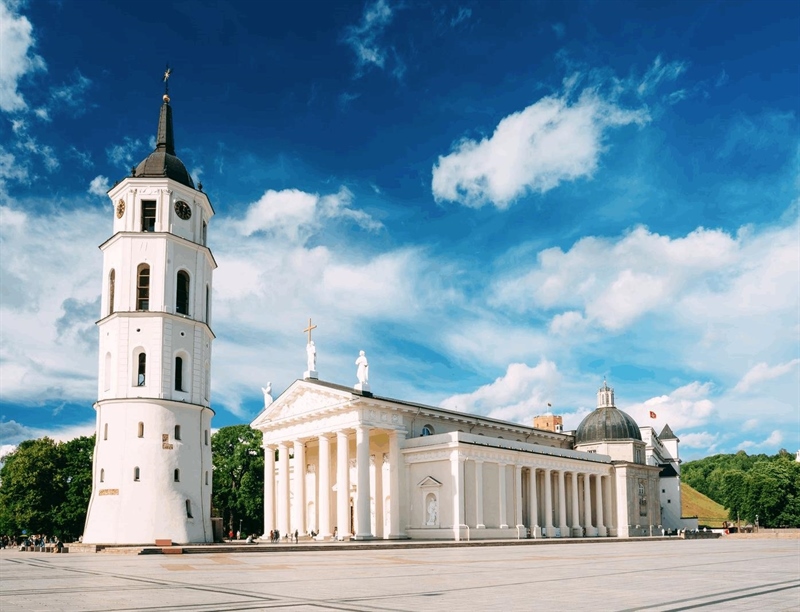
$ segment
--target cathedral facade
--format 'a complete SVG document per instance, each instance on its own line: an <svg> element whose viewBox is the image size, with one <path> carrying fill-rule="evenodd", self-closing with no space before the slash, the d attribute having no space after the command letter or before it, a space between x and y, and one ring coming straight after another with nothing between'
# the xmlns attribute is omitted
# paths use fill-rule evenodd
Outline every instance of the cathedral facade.
<svg viewBox="0 0 800 612"><path fill-rule="evenodd" d="M598 392L598 408L587 416L574 433L562 433L375 395L367 391L308 378L296 381L250 424L262 432L265 452L264 534L276 529L283 533L315 533L319 539L445 539L449 540L584 537L639 537L657 535L680 524L666 524L661 505L662 473L667 465L657 464L635 421L614 406L614 391L605 384ZM674 456L663 453L679 471L677 441L674 437ZM673 502L680 509L680 494Z"/></svg>

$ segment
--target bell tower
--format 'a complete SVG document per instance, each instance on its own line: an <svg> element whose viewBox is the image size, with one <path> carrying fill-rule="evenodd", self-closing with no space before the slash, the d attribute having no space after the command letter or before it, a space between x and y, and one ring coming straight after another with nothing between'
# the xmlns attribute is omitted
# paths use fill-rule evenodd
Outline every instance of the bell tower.
<svg viewBox="0 0 800 612"><path fill-rule="evenodd" d="M98 544L152 544L158 538L180 543L213 542L210 514L211 492L211 419L214 413L210 406L211 312L212 271L217 267L206 241L208 224L214 211L207 195L197 188L175 151L170 100L166 89L160 109L155 150L107 193L112 200L113 235L100 246L103 256L101 315L99 322L99 374L92 490L83 541Z"/></svg>

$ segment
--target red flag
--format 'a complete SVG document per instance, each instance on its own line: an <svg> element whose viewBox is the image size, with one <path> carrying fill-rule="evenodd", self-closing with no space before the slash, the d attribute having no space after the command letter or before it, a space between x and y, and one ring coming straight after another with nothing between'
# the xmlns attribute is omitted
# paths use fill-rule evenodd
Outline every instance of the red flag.
<svg viewBox="0 0 800 612"><path fill-rule="evenodd" d="M650 418L655 419L657 418L657 416L655 412L651 411L649 413Z"/></svg>

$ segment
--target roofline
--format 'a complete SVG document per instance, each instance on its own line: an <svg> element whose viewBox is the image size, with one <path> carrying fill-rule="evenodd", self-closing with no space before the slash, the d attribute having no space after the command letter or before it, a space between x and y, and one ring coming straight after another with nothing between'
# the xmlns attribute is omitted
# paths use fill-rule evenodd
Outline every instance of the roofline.
<svg viewBox="0 0 800 612"><path fill-rule="evenodd" d="M141 311L139 310L131 311L118 310L96 321L95 324L99 325L115 317L121 318L124 316L134 318L144 318L152 316L157 316L161 317L166 316L178 321L183 322L189 321L189 322L201 325L206 328L210 335L212 340L216 339L216 335L207 323L184 315L162 311L153 310Z"/></svg>
<svg viewBox="0 0 800 612"><path fill-rule="evenodd" d="M135 237L139 238L144 237L169 237L188 246L198 247L198 250L204 251L210 260L212 265L212 269L217 269L218 266L211 250L208 246L192 241L177 235L170 232L146 232L124 231L120 231L115 233L109 238L97 247L102 250L109 245L119 237Z"/></svg>

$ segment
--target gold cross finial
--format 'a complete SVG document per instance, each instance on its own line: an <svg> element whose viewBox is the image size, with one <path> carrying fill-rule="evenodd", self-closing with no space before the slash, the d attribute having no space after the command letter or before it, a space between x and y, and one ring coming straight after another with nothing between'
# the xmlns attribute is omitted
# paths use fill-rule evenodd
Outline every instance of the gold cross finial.
<svg viewBox="0 0 800 612"><path fill-rule="evenodd" d="M308 327L302 331L305 333L306 331L308 334L308 343L310 344L312 340L312 338L311 334L312 330L317 328L317 326L316 325L312 325L312 321L309 317Z"/></svg>

